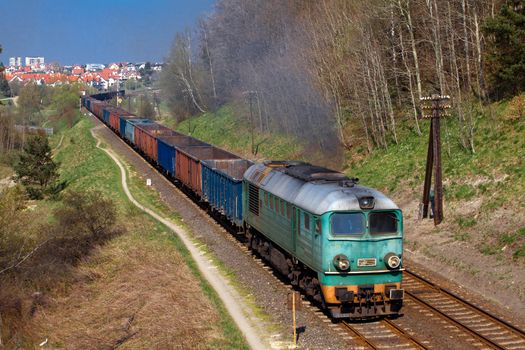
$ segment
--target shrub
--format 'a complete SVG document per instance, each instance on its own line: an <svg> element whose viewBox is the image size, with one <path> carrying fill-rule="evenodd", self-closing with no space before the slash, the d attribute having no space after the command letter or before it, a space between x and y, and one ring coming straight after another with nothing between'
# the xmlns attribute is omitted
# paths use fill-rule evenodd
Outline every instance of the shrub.
<svg viewBox="0 0 525 350"><path fill-rule="evenodd" d="M111 199L104 197L99 191L91 191L87 192L70 192L64 195L63 202L63 206L57 209L55 213L56 222L50 227L50 231L53 237L50 243L49 251L54 256L66 262L74 263L89 252L94 246L102 244L116 235L122 232L122 228L116 226L115 223L117 216L116 208L114 203Z"/></svg>

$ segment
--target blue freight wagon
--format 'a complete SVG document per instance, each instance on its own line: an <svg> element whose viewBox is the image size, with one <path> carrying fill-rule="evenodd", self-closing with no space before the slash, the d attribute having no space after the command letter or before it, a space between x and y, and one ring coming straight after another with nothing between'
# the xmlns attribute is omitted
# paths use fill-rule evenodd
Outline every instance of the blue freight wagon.
<svg viewBox="0 0 525 350"><path fill-rule="evenodd" d="M242 193L242 181L244 172L253 164L251 161L243 159L227 159L223 160L202 160L202 188L203 198L216 210L220 213L226 216L228 220L238 226L242 226L243 218Z"/></svg>
<svg viewBox="0 0 525 350"><path fill-rule="evenodd" d="M109 125L109 123L110 109L107 107L103 109L103 120L105 124Z"/></svg>
<svg viewBox="0 0 525 350"><path fill-rule="evenodd" d="M157 150L158 154L157 160L158 162L165 172L174 177L176 173L176 148L180 146L211 146L204 142L187 135L180 134L180 135L161 136L157 138L158 146Z"/></svg>
<svg viewBox="0 0 525 350"><path fill-rule="evenodd" d="M154 123L154 122L148 119L138 118L128 119L124 118L125 125L124 128L124 137L128 140L133 144L135 144L134 135L135 137L135 125L138 124L150 124ZM123 123L122 122L122 118L121 119L121 123ZM123 125L121 124L121 129Z"/></svg>
<svg viewBox="0 0 525 350"><path fill-rule="evenodd" d="M125 133L127 122L127 120L132 119L137 119L138 117L134 115L130 115L129 114L125 115L121 115L119 119L120 120L119 129L120 136L125 138Z"/></svg>

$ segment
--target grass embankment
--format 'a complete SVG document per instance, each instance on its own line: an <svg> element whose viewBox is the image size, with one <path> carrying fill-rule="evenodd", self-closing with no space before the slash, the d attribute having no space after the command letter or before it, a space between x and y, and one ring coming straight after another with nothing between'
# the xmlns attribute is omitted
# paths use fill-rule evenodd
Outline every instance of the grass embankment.
<svg viewBox="0 0 525 350"><path fill-rule="evenodd" d="M442 119L442 156L446 220L443 229L455 232L454 239L472 243L482 254L525 261L525 222L525 218L521 214L525 207L525 112L525 95L520 95L512 100L491 105L474 115L475 131L475 153L468 152L459 143L459 129L457 121L454 117ZM369 156L348 166L347 173L360 178L361 182L369 186L381 189L395 197L410 197L415 200L420 198L425 171L429 121L422 121L422 127L425 133L420 137L413 132L405 132L399 139L399 144L390 146L388 150L376 150Z"/></svg>
<svg viewBox="0 0 525 350"><path fill-rule="evenodd" d="M257 154L253 155L251 151L251 130L248 124L238 121L235 117L233 108L229 106L221 107L216 113L205 113L201 115L182 122L175 126L177 131L187 134L221 148L229 150L247 159L300 159L304 158L304 149L294 137L288 135L280 134L261 133L256 132L254 136L254 143L257 148L258 144ZM175 127L173 122L165 122L171 127Z"/></svg>
<svg viewBox="0 0 525 350"><path fill-rule="evenodd" d="M128 233L118 237L99 249L79 265L71 280L52 293L53 303L33 320L34 326L32 337L35 342L48 338L54 348L97 348L117 346L122 341L128 348L168 348L173 347L196 348L247 348L244 340L213 290L201 276L183 245L168 229L137 209L127 200L120 184L120 174L118 168L106 154L95 147L95 141L90 134L91 122L84 119L71 129L64 132L64 138L55 159L61 163L61 179L69 181L68 189L77 190L97 189L115 201L119 215L118 222L126 227ZM136 198L148 205L156 202L155 195L132 173L131 180L131 189L135 193L147 193Z"/></svg>

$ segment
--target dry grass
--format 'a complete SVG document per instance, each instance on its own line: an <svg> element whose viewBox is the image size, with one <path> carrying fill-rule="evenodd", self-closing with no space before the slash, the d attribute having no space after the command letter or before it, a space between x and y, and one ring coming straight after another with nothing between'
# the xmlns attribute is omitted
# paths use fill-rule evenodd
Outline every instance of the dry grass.
<svg viewBox="0 0 525 350"><path fill-rule="evenodd" d="M77 281L69 293L52 301L52 306L38 312L32 323L37 328L35 342L48 338L52 348L83 349L112 349L118 346L123 349L181 349L210 348L213 341L222 337L222 331L216 326L219 316L203 293L198 281L192 274L180 254L164 239L150 239L136 233L120 237L98 251L80 266L76 277Z"/></svg>

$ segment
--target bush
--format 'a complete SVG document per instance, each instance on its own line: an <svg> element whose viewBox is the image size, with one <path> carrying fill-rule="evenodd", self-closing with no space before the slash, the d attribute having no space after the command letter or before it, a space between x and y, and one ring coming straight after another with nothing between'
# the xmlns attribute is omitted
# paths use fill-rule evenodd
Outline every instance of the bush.
<svg viewBox="0 0 525 350"><path fill-rule="evenodd" d="M54 257L66 262L74 263L87 254L92 248L105 242L123 231L122 228L115 226L117 214L115 205L111 199L104 197L99 191L92 191L88 192L70 192L64 195L63 202L63 206L55 211L55 217L57 220L50 229L53 238L50 242L49 251Z"/></svg>

